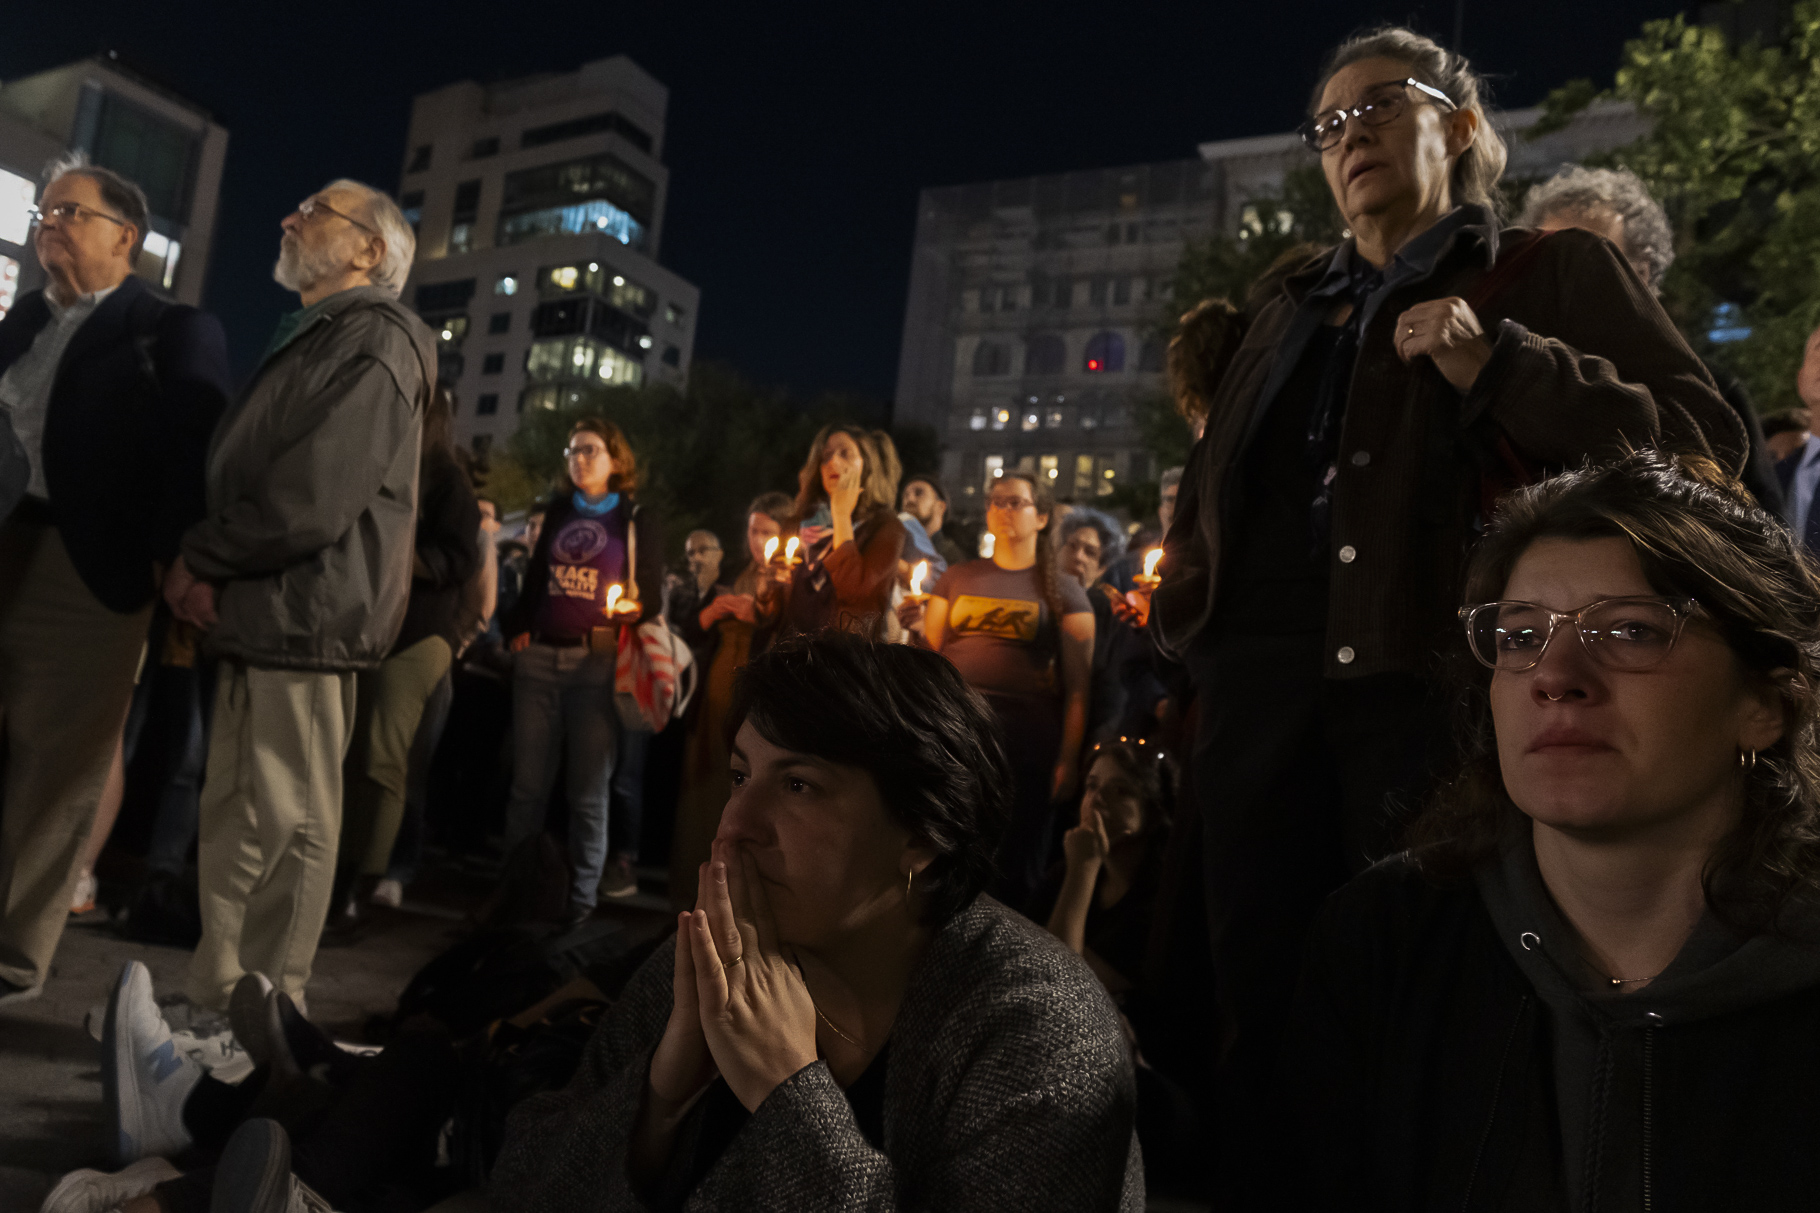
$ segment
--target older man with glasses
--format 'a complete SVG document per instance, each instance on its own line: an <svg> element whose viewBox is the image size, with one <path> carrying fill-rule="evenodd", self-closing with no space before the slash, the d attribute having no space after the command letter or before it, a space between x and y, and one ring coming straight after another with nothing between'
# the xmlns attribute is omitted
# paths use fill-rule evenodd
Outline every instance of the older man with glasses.
<svg viewBox="0 0 1820 1213"><path fill-rule="evenodd" d="M228 399L230 379L221 325L210 315L162 299L132 274L149 227L144 192L117 174L74 158L56 163L34 216L32 240L48 285L23 296L0 323L0 437L11 450L15 481L0 484L0 749L4 779L0 820L0 1003L32 997L42 988L63 930L81 852L95 815L140 661L160 577L176 556L181 533L203 514L203 463L210 431Z"/></svg>
<svg viewBox="0 0 1820 1213"><path fill-rule="evenodd" d="M301 1004L330 902L342 808L342 763L354 725L355 672L380 665L403 622L411 576L422 418L435 380L434 340L425 325L397 301L415 253L413 233L391 198L361 183L340 179L314 194L285 219L275 280L299 294L303 308L283 318L250 385L217 427L207 462L207 513L186 534L163 591L174 613L207 631L207 646L221 661L200 817L199 872L202 931L186 991L193 1012L225 1011L238 982L257 972ZM122 1161L179 1148L188 1139L176 1110L195 1077L159 1051L167 1038L143 971L128 966L110 1008L103 1060Z"/></svg>

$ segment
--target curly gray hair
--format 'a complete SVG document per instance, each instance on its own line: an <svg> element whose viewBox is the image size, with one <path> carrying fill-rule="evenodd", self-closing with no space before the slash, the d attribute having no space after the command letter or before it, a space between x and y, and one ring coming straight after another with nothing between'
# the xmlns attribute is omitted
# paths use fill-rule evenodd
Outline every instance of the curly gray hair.
<svg viewBox="0 0 1820 1213"><path fill-rule="evenodd" d="M1623 253L1652 291L1660 291L1662 281L1674 260L1673 231L1664 210L1638 175L1623 169L1590 169L1574 166L1531 188L1525 199L1519 226L1534 227L1551 218L1605 211L1623 220Z"/></svg>

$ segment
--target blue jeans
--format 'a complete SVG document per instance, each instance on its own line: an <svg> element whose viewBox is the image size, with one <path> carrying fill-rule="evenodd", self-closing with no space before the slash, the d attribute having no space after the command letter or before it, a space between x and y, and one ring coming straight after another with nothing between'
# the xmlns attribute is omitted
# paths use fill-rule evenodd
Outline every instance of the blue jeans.
<svg viewBox="0 0 1820 1213"><path fill-rule="evenodd" d="M566 745L568 761L569 855L573 871L571 909L592 909L608 852L608 806L620 728L614 704L614 660L610 654L594 655L584 648L562 648L534 643L515 655L513 679L514 774L506 811L506 843L508 854L543 830L549 799Z"/></svg>

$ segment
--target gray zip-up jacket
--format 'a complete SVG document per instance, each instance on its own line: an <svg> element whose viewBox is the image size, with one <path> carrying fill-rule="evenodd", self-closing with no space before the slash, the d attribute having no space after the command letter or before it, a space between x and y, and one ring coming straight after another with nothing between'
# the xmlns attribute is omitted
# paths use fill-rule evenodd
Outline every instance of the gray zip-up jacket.
<svg viewBox="0 0 1820 1213"><path fill-rule="evenodd" d="M214 433L207 465L207 516L185 534L180 551L195 576L219 583L218 623L207 639L215 655L257 666L323 670L374 668L386 657L403 621L411 579L422 416L435 382L435 342L428 328L383 288L368 286L341 292L281 349L267 357L239 401L227 411Z"/></svg>

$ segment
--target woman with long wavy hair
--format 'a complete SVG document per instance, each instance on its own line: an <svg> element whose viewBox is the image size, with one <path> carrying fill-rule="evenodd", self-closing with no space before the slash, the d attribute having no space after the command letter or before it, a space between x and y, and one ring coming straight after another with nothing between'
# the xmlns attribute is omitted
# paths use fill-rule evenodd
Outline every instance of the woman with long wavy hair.
<svg viewBox="0 0 1820 1213"><path fill-rule="evenodd" d="M1274 1207L1400 1209L1805 1209L1819 1186L1820 1007L1820 572L1795 538L1709 461L1644 452L1556 477L1506 499L1469 572L1464 622L1463 768L1417 821L1410 850L1374 867L1330 899L1314 932L1284 1051L1291 1070L1274 1087L1297 1106L1300 1126L1259 1109L1272 1137L1304 1156L1248 1158ZM1313 1187L1298 1204L1282 1176Z"/></svg>
<svg viewBox="0 0 1820 1213"><path fill-rule="evenodd" d="M901 467L889 435L849 423L832 423L818 433L800 473L793 523L801 542L801 563L789 570L788 591L781 622L782 635L810 633L832 628L876 639L886 638L892 593L907 535L894 510Z"/></svg>
<svg viewBox="0 0 1820 1213"><path fill-rule="evenodd" d="M994 539L993 556L950 567L923 603L907 600L899 614L906 627L921 630L925 645L949 658L969 684L984 695L1004 728L1015 786L1014 816L999 854L999 878L994 895L1016 908L1025 909L1050 860L1058 803L1073 796L1087 720L1096 619L1081 582L1060 572L1052 537L1058 516L1050 490L1039 477L1011 473L995 482L988 497L987 526Z"/></svg>

